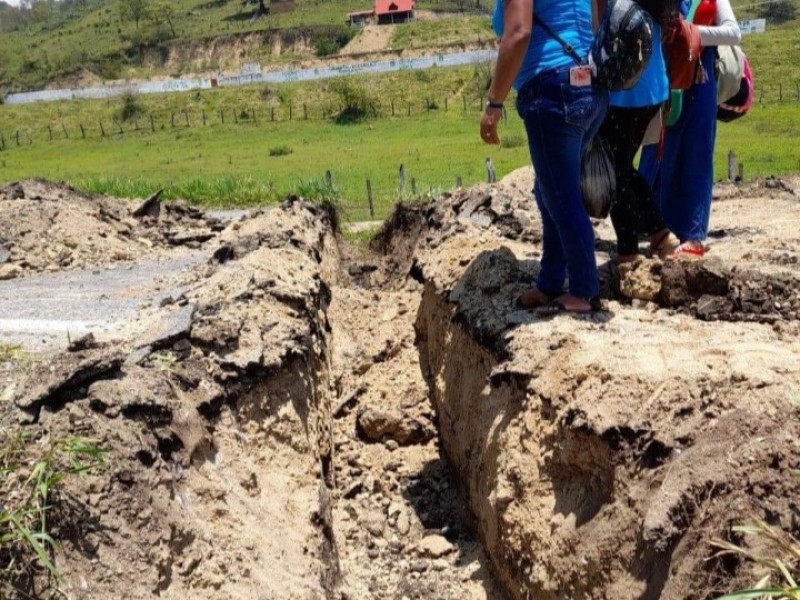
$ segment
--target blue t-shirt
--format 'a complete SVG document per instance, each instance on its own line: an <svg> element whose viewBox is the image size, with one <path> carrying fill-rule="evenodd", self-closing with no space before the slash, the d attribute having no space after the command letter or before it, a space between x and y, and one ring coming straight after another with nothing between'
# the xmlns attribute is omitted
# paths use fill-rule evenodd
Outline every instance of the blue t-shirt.
<svg viewBox="0 0 800 600"><path fill-rule="evenodd" d="M593 40L591 4L590 0L536 0L534 10L538 17L567 42L572 45L579 56L587 56ZM517 77L514 82L513 87L518 90L529 80L543 71L575 63L574 59L564 51L563 46L538 26L534 24L529 46ZM504 0L497 0L492 22L493 28L497 35L502 37L504 26L503 16Z"/></svg>
<svg viewBox="0 0 800 600"><path fill-rule="evenodd" d="M645 70L637 83L632 89L610 93L610 105L623 108L633 108L658 105L666 101L669 94L669 85L661 41L661 30L658 24L654 22L652 52L651 57Z"/></svg>

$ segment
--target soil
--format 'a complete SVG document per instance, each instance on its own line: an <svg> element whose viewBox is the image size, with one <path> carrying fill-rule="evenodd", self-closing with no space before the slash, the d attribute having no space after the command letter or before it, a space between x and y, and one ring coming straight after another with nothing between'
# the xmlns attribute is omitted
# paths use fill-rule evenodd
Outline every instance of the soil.
<svg viewBox="0 0 800 600"><path fill-rule="evenodd" d="M136 219L131 206L112 199L84 197L62 186L25 182L23 199L6 190L3 203L23 202L27 228L6 224L3 241L11 249L39 236L43 249L71 248L86 265L113 264L118 248L134 246L139 257L165 259L186 251L169 231L214 232L194 249L207 257L182 274L181 291L136 314L139 324L46 352L5 352L0 363L0 422L5 440L24 429L32 457L49 441L77 435L93 440L107 451L107 468L64 481L50 514L60 592L68 598L154 598L375 599L627 598L706 599L759 580L758 566L734 557L719 558L707 541L716 537L747 544L731 526L759 519L797 536L794 499L800 490L796 392L800 386L800 274L793 256L800 203L789 181L717 187L711 259L693 263L645 259L608 281L605 312L594 316L542 318L514 307L514 297L531 284L538 268L541 228L531 202L529 168L493 186L477 186L426 204L400 206L367 248L342 241L328 211L296 198L268 211L242 215L226 226L186 207ZM6 585L3 598L46 597L53 584L35 568ZM23 468L0 483L5 505L13 508L26 475ZM596 223L600 260L614 250L608 225ZM26 557L24 547L0 547L0 563ZM93 237L69 248L76 219ZM42 277L16 257L10 260L27 282ZM41 252L42 269L71 269Z"/></svg>
<svg viewBox="0 0 800 600"><path fill-rule="evenodd" d="M181 202L167 203L161 212L159 202L153 203L154 210L159 211L158 218L149 215L133 216L138 204L128 201L79 193L67 186L29 180L0 187L0 279L11 279L45 271L58 271L66 269L80 269L117 262L137 261L161 255L171 247L197 249L217 235L224 227L219 221Z"/></svg>

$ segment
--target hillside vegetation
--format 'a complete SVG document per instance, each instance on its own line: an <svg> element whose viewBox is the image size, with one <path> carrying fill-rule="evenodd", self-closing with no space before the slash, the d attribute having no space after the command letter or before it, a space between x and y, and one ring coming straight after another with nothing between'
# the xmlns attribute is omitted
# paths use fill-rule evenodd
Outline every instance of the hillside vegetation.
<svg viewBox="0 0 800 600"><path fill-rule="evenodd" d="M295 11L277 12L285 3L275 3L271 13L260 18L252 18L258 9L258 0L68 0L34 0L33 8L11 20L2 12L0 27L7 30L0 38L0 85L14 90L31 89L53 83L90 78L111 79L148 76L153 74L178 75L186 72L238 68L244 62L258 61L264 63L330 55L346 44L357 31L346 26L347 12L372 8L373 0L295 0ZM446 12L474 5L476 0L421 0L416 4L419 10ZM452 34L440 40L426 35L426 46L470 37ZM488 23L480 23L478 28L488 34ZM401 39L400 48L412 45Z"/></svg>

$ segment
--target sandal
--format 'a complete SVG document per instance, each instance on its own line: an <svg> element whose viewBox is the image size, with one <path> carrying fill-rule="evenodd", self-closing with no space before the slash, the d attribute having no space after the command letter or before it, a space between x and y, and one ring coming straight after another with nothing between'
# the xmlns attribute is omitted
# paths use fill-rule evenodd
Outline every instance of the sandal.
<svg viewBox="0 0 800 600"><path fill-rule="evenodd" d="M650 243L650 248L651 256L655 257L656 256L663 260L674 255L681 246L681 242L668 228L659 238L656 243Z"/></svg>
<svg viewBox="0 0 800 600"><path fill-rule="evenodd" d="M675 249L670 256L678 258L679 257L684 257L694 259L703 258L706 251L704 245L697 246L690 242L684 242Z"/></svg>
<svg viewBox="0 0 800 600"><path fill-rule="evenodd" d="M590 307L587 309L570 309L560 299L554 299L543 306L536 310L536 316L542 318L566 313L580 315L590 314L602 311L603 308L599 297L593 297L588 300Z"/></svg>

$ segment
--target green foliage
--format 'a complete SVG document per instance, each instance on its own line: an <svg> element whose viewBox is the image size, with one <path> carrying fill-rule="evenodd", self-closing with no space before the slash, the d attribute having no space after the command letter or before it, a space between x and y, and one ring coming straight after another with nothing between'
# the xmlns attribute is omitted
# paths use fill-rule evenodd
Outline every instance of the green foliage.
<svg viewBox="0 0 800 600"><path fill-rule="evenodd" d="M285 145L276 146L269 149L269 156L274 157L287 156L293 152L293 150L289 146L284 144Z"/></svg>
<svg viewBox="0 0 800 600"><path fill-rule="evenodd" d="M136 93L128 91L121 98L121 106L117 114L117 118L122 121L125 122L131 121L142 115L145 111L142 105L138 102Z"/></svg>
<svg viewBox="0 0 800 600"><path fill-rule="evenodd" d="M345 26L332 26L319 29L312 34L312 40L316 55L322 57L333 55L350 42L356 33L352 28Z"/></svg>
<svg viewBox="0 0 800 600"><path fill-rule="evenodd" d="M783 23L795 19L797 15L797 9L794 0L773 0L760 6L758 13L759 17L767 19L770 23Z"/></svg>
<svg viewBox="0 0 800 600"><path fill-rule="evenodd" d="M335 119L338 124L349 124L361 122L371 117L377 117L379 105L378 101L360 81L353 77L346 77L333 80L329 88L338 98L342 108Z"/></svg>
<svg viewBox="0 0 800 600"><path fill-rule="evenodd" d="M31 456L29 437L21 433L6 435L0 442L0 495L3 499L0 509L0 591L0 595L11 594L19 582L29 581L36 571L43 569L56 581L61 577L50 557L56 543L51 536L50 512L58 502L64 480L102 468L105 464L105 452L91 441L76 437L48 443L41 454Z"/></svg>
<svg viewBox="0 0 800 600"><path fill-rule="evenodd" d="M500 144L502 148L517 148L522 146L526 144L526 139L524 135L518 134L510 133L502 136Z"/></svg>
<svg viewBox="0 0 800 600"><path fill-rule="evenodd" d="M342 197L341 192L335 184L329 183L322 179L314 179L312 178L299 181L296 187L296 193L301 197L318 204L330 204L335 206L341 203Z"/></svg>

